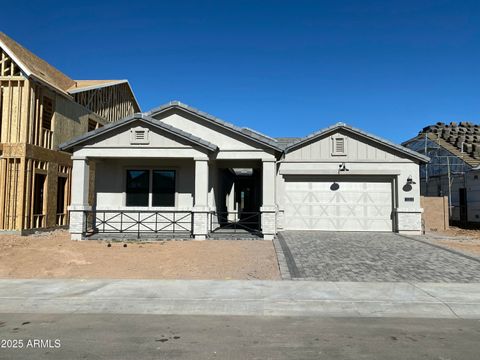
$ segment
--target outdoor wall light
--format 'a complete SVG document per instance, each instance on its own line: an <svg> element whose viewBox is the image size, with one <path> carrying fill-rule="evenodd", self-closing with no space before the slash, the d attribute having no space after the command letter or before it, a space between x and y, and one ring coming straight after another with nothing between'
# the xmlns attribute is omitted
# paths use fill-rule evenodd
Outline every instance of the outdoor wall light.
<svg viewBox="0 0 480 360"><path fill-rule="evenodd" d="M406 183L403 187L403 190L406 192L408 192L412 190L412 185L416 184L417 183L413 181L413 178L411 174L410 176L408 176Z"/></svg>
<svg viewBox="0 0 480 360"><path fill-rule="evenodd" d="M339 167L339 172L345 172L350 170L347 168L345 163L344 162L340 164Z"/></svg>
<svg viewBox="0 0 480 360"><path fill-rule="evenodd" d="M331 190L334 191L338 190L340 186L339 185L339 184L334 181L330 187Z"/></svg>

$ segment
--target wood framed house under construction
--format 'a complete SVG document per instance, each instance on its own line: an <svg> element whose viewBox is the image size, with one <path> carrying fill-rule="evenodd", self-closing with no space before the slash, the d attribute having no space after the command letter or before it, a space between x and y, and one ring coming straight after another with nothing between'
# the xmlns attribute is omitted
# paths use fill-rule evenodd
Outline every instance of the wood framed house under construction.
<svg viewBox="0 0 480 360"><path fill-rule="evenodd" d="M420 175L421 195L426 196L444 196L448 197L449 218L453 225L470 226L478 228L480 223L480 125L465 121L460 123L454 122L447 124L440 122L424 127L417 136L404 142L403 145L413 150L426 155L432 160L428 163L420 166Z"/></svg>
<svg viewBox="0 0 480 360"><path fill-rule="evenodd" d="M68 225L67 207L70 202L72 161L69 154L57 150L59 144L82 134L140 111L139 105L127 80L73 80L17 43L0 31L0 231L28 232L36 229L51 228Z"/></svg>

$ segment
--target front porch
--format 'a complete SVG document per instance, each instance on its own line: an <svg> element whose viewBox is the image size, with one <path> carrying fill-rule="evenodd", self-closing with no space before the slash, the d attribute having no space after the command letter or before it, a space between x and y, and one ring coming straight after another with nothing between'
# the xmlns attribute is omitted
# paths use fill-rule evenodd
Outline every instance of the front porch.
<svg viewBox="0 0 480 360"><path fill-rule="evenodd" d="M276 158L279 150L271 139L206 117L199 113L191 115L188 109L178 109L174 106L164 114L161 120L142 114L137 114L91 132L62 145L61 149L72 151L72 202L70 208L70 231L73 239L79 240L103 234L111 236L133 236L137 238L158 236L206 239L221 231L223 235L246 233L272 240L276 232L276 213L275 196Z"/></svg>
<svg viewBox="0 0 480 360"><path fill-rule="evenodd" d="M275 164L257 159L244 160L212 160L205 158L105 158L97 157L79 158L73 157L74 180L72 197L73 203L70 209L72 239L164 240L169 239L272 239L275 233L274 227L276 214L274 206L265 207L266 199L274 197L270 182L265 192L264 178L275 178ZM87 177L89 181L78 181Z"/></svg>
<svg viewBox="0 0 480 360"><path fill-rule="evenodd" d="M105 211L97 211L93 210L83 211L78 210L72 212L80 212L85 219L85 227L82 234L84 239L101 240L167 240L171 239L186 240L194 238L193 228L194 215L193 211ZM233 217L222 219L224 215L211 211L209 215L209 228L208 239L225 240L254 240L263 238L260 220L261 212L249 212L247 218L242 218L242 213L228 213Z"/></svg>

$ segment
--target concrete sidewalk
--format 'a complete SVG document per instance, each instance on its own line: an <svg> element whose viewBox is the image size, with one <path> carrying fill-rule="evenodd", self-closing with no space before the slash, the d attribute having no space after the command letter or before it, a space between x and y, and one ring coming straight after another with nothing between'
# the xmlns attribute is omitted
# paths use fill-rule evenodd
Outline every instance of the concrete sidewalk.
<svg viewBox="0 0 480 360"><path fill-rule="evenodd" d="M480 284L396 283L325 282L275 281L237 281L131 280L73 280L0 280L0 313L22 313L147 314L197 315L239 315L360 317L404 317L480 319Z"/></svg>

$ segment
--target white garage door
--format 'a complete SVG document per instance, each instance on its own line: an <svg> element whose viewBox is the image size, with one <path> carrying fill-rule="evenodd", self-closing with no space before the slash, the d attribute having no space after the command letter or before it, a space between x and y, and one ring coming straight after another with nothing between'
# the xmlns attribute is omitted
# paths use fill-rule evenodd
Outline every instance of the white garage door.
<svg viewBox="0 0 480 360"><path fill-rule="evenodd" d="M341 231L392 231L392 183L388 180L360 179L350 178L347 182L345 178L337 179L298 179L292 178L285 181L285 229L294 230L318 230Z"/></svg>

